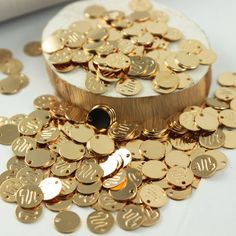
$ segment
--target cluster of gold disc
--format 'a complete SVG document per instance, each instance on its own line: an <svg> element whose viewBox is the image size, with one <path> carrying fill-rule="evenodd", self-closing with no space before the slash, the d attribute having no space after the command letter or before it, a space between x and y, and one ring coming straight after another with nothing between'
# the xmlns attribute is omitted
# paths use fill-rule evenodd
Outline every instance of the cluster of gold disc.
<svg viewBox="0 0 236 236"><path fill-rule="evenodd" d="M236 147L236 111L236 74L228 72L219 76L218 81L221 86L217 89L213 98L207 98L205 103L201 106L191 106L169 118L165 129L158 129L159 124L154 122L151 128L144 124L131 124L117 120L113 109L103 105L98 105L88 112L65 102L58 100L54 95L43 95L33 100L36 110L27 115L19 114L10 118L0 117L0 144L11 145L14 156L7 161L7 170L0 175L0 195L5 202L17 203L16 216L19 221L25 223L32 223L39 219L42 213L44 205L50 210L58 213L53 221L57 230L64 233L74 232L80 225L80 217L69 209L72 204L82 207L90 207L95 210L87 217L87 226L93 232L99 234L108 232L114 225L114 215L116 211L116 222L122 229L130 231L156 224L160 218L160 213L159 209L167 204L169 198L175 200L184 200L192 194L193 189L198 187L201 178L208 178L226 167L227 161L225 154L217 149L223 147L232 149Z"/></svg>
<svg viewBox="0 0 236 236"><path fill-rule="evenodd" d="M141 80L149 80L153 90L160 94L165 94L189 87L193 84L193 80L186 71L195 69L202 65L210 65L215 62L216 58L215 53L211 49L207 49L201 42L193 39L185 39L181 31L168 25L169 16L164 12L153 9L149 1L133 1L129 4L133 11L129 16L119 10L114 10L108 11L103 6L97 5L93 5L86 8L84 12L86 19L74 22L66 29L58 29L50 36L43 41L42 46L44 52L48 54L49 63L59 72L64 73L68 73L79 68L84 69L87 73L85 81L85 86L88 91L97 94L103 94L112 89L111 84L115 84L116 91L120 94L126 96L134 96L140 93L143 87ZM178 45L176 51L171 50L169 46L174 43Z"/></svg>
<svg viewBox="0 0 236 236"><path fill-rule="evenodd" d="M11 51L7 49L1 48L0 49L0 72L1 72L7 76L7 77L0 80L0 94L4 94L8 95L12 94L16 94L28 85L29 81L28 77L24 74L22 72L23 68L23 64L17 59L13 58L13 55ZM32 42L28 43L25 45L24 50L25 54L29 55L30 56L38 56L42 54L41 46L41 42L36 41L38 42Z"/></svg>

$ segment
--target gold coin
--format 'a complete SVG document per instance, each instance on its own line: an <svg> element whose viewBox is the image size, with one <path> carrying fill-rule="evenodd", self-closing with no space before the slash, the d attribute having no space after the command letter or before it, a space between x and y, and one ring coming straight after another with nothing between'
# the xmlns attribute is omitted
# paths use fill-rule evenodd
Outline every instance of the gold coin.
<svg viewBox="0 0 236 236"><path fill-rule="evenodd" d="M42 215L43 207L41 206L35 207L37 208L30 209L26 209L22 208L18 205L16 208L15 213L18 220L22 223L33 223L37 221L40 217Z"/></svg>
<svg viewBox="0 0 236 236"><path fill-rule="evenodd" d="M26 55L27 54L29 56L38 56L42 55L42 53L41 42L37 41L35 41L27 43L24 47L24 51Z"/></svg>
<svg viewBox="0 0 236 236"><path fill-rule="evenodd" d="M175 72L182 72L186 71L186 68L180 67L176 59L176 53L170 53L168 57L166 58L165 63L167 67Z"/></svg>
<svg viewBox="0 0 236 236"><path fill-rule="evenodd" d="M139 149L141 145L143 142L142 140L136 139L138 140L133 140L127 143L125 147L130 151L132 158L132 159L139 160L143 159L143 157L139 151Z"/></svg>
<svg viewBox="0 0 236 236"><path fill-rule="evenodd" d="M45 166L51 159L51 152L48 150L42 148L38 148L38 149L29 150L26 155L25 157L25 161L28 166L36 168Z"/></svg>
<svg viewBox="0 0 236 236"><path fill-rule="evenodd" d="M64 48L65 43L65 39L64 38L59 36L60 35L53 34L55 35L52 35L45 39L42 43L42 50L46 53L52 53L60 50Z"/></svg>
<svg viewBox="0 0 236 236"><path fill-rule="evenodd" d="M223 147L227 148L232 149L236 148L236 132L232 130L223 130L223 132L225 136L225 141L223 145Z"/></svg>
<svg viewBox="0 0 236 236"><path fill-rule="evenodd" d="M82 183L89 184L93 183L99 180L103 175L103 169L96 163L88 162L86 163L82 163L77 170L75 174L76 179L80 182Z"/></svg>
<svg viewBox="0 0 236 236"><path fill-rule="evenodd" d="M18 125L20 121L24 119L26 116L25 114L19 114L15 115L9 118L9 123L13 124Z"/></svg>
<svg viewBox="0 0 236 236"><path fill-rule="evenodd" d="M69 27L69 29L75 32L80 33L84 33L88 32L91 28L91 24L88 21L84 20L79 20L81 21L76 21L72 23Z"/></svg>
<svg viewBox="0 0 236 236"><path fill-rule="evenodd" d="M15 176L15 175L14 171L8 170L5 171L0 174L0 187L1 185L4 181L8 179L16 177Z"/></svg>
<svg viewBox="0 0 236 236"><path fill-rule="evenodd" d="M72 204L72 200L70 199L66 200L61 200L57 202L53 203L46 203L45 206L50 210L54 212L59 212L68 210L71 206Z"/></svg>
<svg viewBox="0 0 236 236"><path fill-rule="evenodd" d="M108 55L106 59L108 65L113 68L123 69L123 70L128 68L129 67L131 62L130 61L129 57L128 57L125 55L121 53L114 53L109 55Z"/></svg>
<svg viewBox="0 0 236 236"><path fill-rule="evenodd" d="M150 11L151 17L151 19L158 22L168 22L169 18L169 16L164 12L159 10L153 9Z"/></svg>
<svg viewBox="0 0 236 236"><path fill-rule="evenodd" d="M195 121L198 127L200 127L202 129L209 131L213 131L217 130L217 129L219 125L218 116L215 116L211 114L209 114L202 112L202 113L198 115L195 117Z"/></svg>
<svg viewBox="0 0 236 236"><path fill-rule="evenodd" d="M92 5L88 7L84 10L84 12L85 16L89 18L97 18L101 17L106 13L106 9L103 7L99 5Z"/></svg>
<svg viewBox="0 0 236 236"><path fill-rule="evenodd" d="M16 202L16 195L18 191L23 185L22 181L16 178L9 178L11 179L7 179L1 184L0 189L0 195L3 200L11 203Z"/></svg>
<svg viewBox="0 0 236 236"><path fill-rule="evenodd" d="M142 22L147 20L151 17L150 16L149 12L145 11L140 12L139 10L139 12L135 12L131 13L130 18L132 20L138 22Z"/></svg>
<svg viewBox="0 0 236 236"><path fill-rule="evenodd" d="M197 56L193 54L189 54L183 51L182 52L178 52L176 56L176 60L181 67L188 69L194 69L198 67L199 65L199 60Z"/></svg>
<svg viewBox="0 0 236 236"><path fill-rule="evenodd" d="M235 86L236 84L236 73L232 72L226 72L222 74L218 77L218 80L217 80L220 85L223 86Z"/></svg>
<svg viewBox="0 0 236 236"><path fill-rule="evenodd" d="M102 155L102 156L111 154L114 150L114 141L106 135L100 134L99 134L94 136L88 141L87 146L87 148L89 144L89 146L93 152L97 154Z"/></svg>
<svg viewBox="0 0 236 236"><path fill-rule="evenodd" d="M0 64L2 63L6 63L5 62L12 58L12 52L9 50L4 48L0 48Z"/></svg>
<svg viewBox="0 0 236 236"><path fill-rule="evenodd" d="M42 129L43 123L41 119L37 117L26 117L19 123L18 128L19 132L24 135L34 135Z"/></svg>
<svg viewBox="0 0 236 236"><path fill-rule="evenodd" d="M154 39L153 35L150 33L145 33L142 35L138 36L137 41L138 44L141 45L145 46L150 45L153 43Z"/></svg>
<svg viewBox="0 0 236 236"><path fill-rule="evenodd" d="M194 54L198 54L202 51L204 47L202 43L200 41L192 39L188 39L190 40L182 40L178 46L181 51L184 51L188 53Z"/></svg>
<svg viewBox="0 0 236 236"><path fill-rule="evenodd" d="M78 163L76 162L69 162L65 160L64 161L61 157L61 159L57 159L57 161L52 165L51 172L56 176L61 177L65 177L70 175L77 169L78 165Z"/></svg>
<svg viewBox="0 0 236 236"><path fill-rule="evenodd" d="M0 82L0 93L5 94L14 94L20 91L21 87L21 83L20 80L11 79L9 76L8 78L2 79Z"/></svg>
<svg viewBox="0 0 236 236"><path fill-rule="evenodd" d="M165 153L165 147L162 143L157 140L145 140L140 146L140 151L143 156L149 159L154 159L158 160L164 157Z"/></svg>
<svg viewBox="0 0 236 236"><path fill-rule="evenodd" d="M128 79L130 78L124 80L120 80L116 85L116 91L123 95L128 96L133 96L139 94L142 89L142 85L139 81L134 79Z"/></svg>
<svg viewBox="0 0 236 236"><path fill-rule="evenodd" d="M219 100L215 98L207 98L206 100L206 104L209 106L215 108L213 109L222 110L227 109L229 108L229 104L225 102Z"/></svg>
<svg viewBox="0 0 236 236"><path fill-rule="evenodd" d="M207 155L204 154L197 157L193 160L191 164L191 168L195 176L203 178L206 178L212 176L215 172L217 168L217 162L215 158L213 156Z"/></svg>
<svg viewBox="0 0 236 236"><path fill-rule="evenodd" d="M85 124L79 124L71 130L71 138L76 141L80 143L86 143L93 137L95 133L93 129L89 126Z"/></svg>
<svg viewBox="0 0 236 236"><path fill-rule="evenodd" d="M193 188L197 189L200 183L201 179L202 178L199 178L195 177L191 185Z"/></svg>
<svg viewBox="0 0 236 236"><path fill-rule="evenodd" d="M174 200L184 200L189 197L192 193L192 187L190 186L185 189L177 189L171 188L173 189L167 189L166 192L169 198L173 199Z"/></svg>
<svg viewBox="0 0 236 236"><path fill-rule="evenodd" d="M16 173L21 169L25 167L26 167L26 162L25 164L24 158L20 158L20 157L15 156L11 158L7 161L7 169L13 171L15 173Z"/></svg>
<svg viewBox="0 0 236 236"><path fill-rule="evenodd" d="M91 92L95 94L102 94L108 91L109 85L103 81L97 76L92 73L93 72L88 72L87 75L85 83L85 87Z"/></svg>
<svg viewBox="0 0 236 236"><path fill-rule="evenodd" d="M179 80L178 89L183 89L189 87L193 84L193 81L191 77L186 73L180 73L178 74Z"/></svg>
<svg viewBox="0 0 236 236"><path fill-rule="evenodd" d="M146 206L145 205L142 209L144 214L144 220L142 224L143 227L149 227L154 225L159 221L160 217L160 213L158 209L154 209L150 207Z"/></svg>
<svg viewBox="0 0 236 236"><path fill-rule="evenodd" d="M115 187L119 185L123 182L124 182L127 177L127 174L125 170L123 169L121 170L117 173L117 174L112 177L108 178L103 181L103 187L106 188L110 189L111 188Z"/></svg>
<svg viewBox="0 0 236 236"><path fill-rule="evenodd" d="M60 194L61 195L63 196L68 195L72 193L76 190L77 186L77 180L75 178L71 177L67 178L62 178L60 179L62 184L62 188Z"/></svg>
<svg viewBox="0 0 236 236"><path fill-rule="evenodd" d="M10 59L6 62L2 68L2 72L5 74L9 75L21 72L23 68L23 64L19 60L15 59L11 58L13 59Z"/></svg>
<svg viewBox="0 0 236 236"><path fill-rule="evenodd" d="M111 213L103 211L94 211L88 215L87 221L87 225L91 232L98 234L101 234L106 233L109 231L110 231L114 224L114 219Z"/></svg>
<svg viewBox="0 0 236 236"><path fill-rule="evenodd" d="M125 169L127 174L128 180L132 181L138 188L142 183L143 175L142 177L142 172L134 168L129 167Z"/></svg>
<svg viewBox="0 0 236 236"><path fill-rule="evenodd" d="M167 202L168 199L166 194L164 190L160 187L154 184L147 184L143 186L142 185L140 192L140 196L144 204L151 207L156 208L164 206Z"/></svg>
<svg viewBox="0 0 236 236"><path fill-rule="evenodd" d="M48 201L46 200L50 200L58 196L60 193L62 189L62 185L61 180L55 177L48 177L40 182L39 187L42 190L43 194L43 200Z"/></svg>
<svg viewBox="0 0 236 236"><path fill-rule="evenodd" d="M7 124L0 126L0 144L7 145L11 145L14 140L20 136L20 132L19 134L18 129L16 125L10 124Z"/></svg>
<svg viewBox="0 0 236 236"><path fill-rule="evenodd" d="M22 136L15 139L12 144L12 150L15 155L20 157L24 157L30 149L31 150L36 149L36 143L34 139L30 137L24 136Z"/></svg>
<svg viewBox="0 0 236 236"><path fill-rule="evenodd" d="M80 207L86 207L91 206L97 202L99 195L100 197L99 192L95 192L95 193L87 195L84 195L79 193L75 193L73 197L73 203L74 203Z"/></svg>
<svg viewBox="0 0 236 236"><path fill-rule="evenodd" d="M74 48L81 48L85 42L86 40L86 38L83 33L85 32L80 33L78 29L78 24L76 30L77 31L69 31L69 33L67 35L66 44L64 44L68 47L73 49ZM89 26L88 30L91 28ZM87 24L89 25L89 23Z"/></svg>
<svg viewBox="0 0 236 236"><path fill-rule="evenodd" d="M147 65L143 59L143 57L139 56L131 56L130 59L130 67L128 73L128 75L133 76L140 76L144 74L146 70L147 66Z"/></svg>
<svg viewBox="0 0 236 236"><path fill-rule="evenodd" d="M160 179L164 178L167 172L167 167L163 162L155 160L150 160L152 161L147 161L142 167L142 171L145 176L151 179Z"/></svg>
<svg viewBox="0 0 236 236"><path fill-rule="evenodd" d="M236 96L236 89L232 87L222 87L218 88L215 92L215 96L219 99L223 101L227 101L226 102L231 100L235 98Z"/></svg>
<svg viewBox="0 0 236 236"><path fill-rule="evenodd" d="M38 109L42 109L47 110L51 109L56 102L57 102L57 98L55 96L51 95L44 95L37 97L34 101L34 106Z"/></svg>
<svg viewBox="0 0 236 236"><path fill-rule="evenodd" d="M199 138L199 142L201 146L210 149L215 149L219 148L224 145L225 141L225 136L222 130L218 129L218 130L211 134L206 136L200 136Z"/></svg>
<svg viewBox="0 0 236 236"><path fill-rule="evenodd" d="M83 157L85 153L85 147L81 144L77 144L71 141L68 141L60 146L59 151L60 155L66 159L72 161L77 161L83 158Z"/></svg>
<svg viewBox="0 0 236 236"><path fill-rule="evenodd" d="M221 170L225 168L228 162L227 156L224 153L217 150L210 150L208 151L204 154L212 156L216 159L217 163L217 167L216 170Z"/></svg>
<svg viewBox="0 0 236 236"><path fill-rule="evenodd" d="M232 99L234 100L231 100L230 105L230 109L236 111L236 99Z"/></svg>
<svg viewBox="0 0 236 236"><path fill-rule="evenodd" d="M75 212L69 211L62 211L55 216L54 221L54 225L57 231L61 233L71 233L76 231L80 225L80 218Z"/></svg>
<svg viewBox="0 0 236 236"><path fill-rule="evenodd" d="M196 143L197 142L187 142L180 138L175 138L177 139L171 139L170 141L173 147L177 149L177 150L186 151L191 150L195 147Z"/></svg>
<svg viewBox="0 0 236 236"><path fill-rule="evenodd" d="M20 169L17 173L16 178L20 179L24 184L25 185L37 185L43 180L44 176L44 172L40 169L34 169L27 166Z"/></svg>
<svg viewBox="0 0 236 236"><path fill-rule="evenodd" d="M119 226L123 229L127 231L132 231L138 229L142 224L144 220L144 214L141 207L139 206L133 205L131 204L124 207L124 208L117 213L117 222Z"/></svg>
<svg viewBox="0 0 236 236"><path fill-rule="evenodd" d="M77 187L77 191L82 194L87 195L92 194L98 192L99 192L100 188L101 190L102 185L101 181L96 181L98 182L95 182L91 184L83 184L79 182Z"/></svg>
<svg viewBox="0 0 236 236"><path fill-rule="evenodd" d="M215 52L213 50L204 48L203 49L197 56L199 58L200 64L205 65L209 65L215 63L216 59L217 61L217 56Z"/></svg>
<svg viewBox="0 0 236 236"><path fill-rule="evenodd" d="M157 181L152 181L152 184L157 185L163 189L168 189L172 187L172 186L168 181L166 177L162 179Z"/></svg>
<svg viewBox="0 0 236 236"><path fill-rule="evenodd" d="M224 125L227 127L234 128L236 128L236 111L228 109L224 110L219 113L219 121Z"/></svg>
<svg viewBox="0 0 236 236"><path fill-rule="evenodd" d="M119 41L117 46L120 52L124 54L128 54L132 52L134 50L135 46L135 44L130 40L126 39L123 39L119 40Z"/></svg>
<svg viewBox="0 0 236 236"><path fill-rule="evenodd" d="M38 143L43 144L48 143L54 141L59 137L60 133L59 129L55 127L50 127L46 128L37 133L37 135L35 137L35 141Z"/></svg>
<svg viewBox="0 0 236 236"><path fill-rule="evenodd" d="M54 66L58 65L58 66L71 62L72 58L74 54L72 54L72 52L69 48L66 48L62 49L58 51L51 54L48 59L50 63L54 65Z"/></svg>
<svg viewBox="0 0 236 236"><path fill-rule="evenodd" d="M126 184L122 189L118 190L109 190L109 193L114 200L121 201L126 201L134 198L137 192L137 187L135 183L129 179L128 180Z"/></svg>
<svg viewBox="0 0 236 236"><path fill-rule="evenodd" d="M166 39L166 40L174 42L180 40L183 36L182 32L176 28L172 27L168 27L168 28L167 32L163 35L164 39Z"/></svg>
<svg viewBox="0 0 236 236"><path fill-rule="evenodd" d="M41 204L41 203L43 199L43 194L41 190L38 186L34 185L25 185L25 186L21 188L17 191L16 198L17 203L20 207L28 209L28 208L32 208L36 207Z"/></svg>
<svg viewBox="0 0 236 236"><path fill-rule="evenodd" d="M168 31L168 27L166 23L164 22L158 22L152 21L154 22L150 22L149 25L148 23L146 27L148 32L149 32L154 35L162 36L166 34Z"/></svg>
<svg viewBox="0 0 236 236"><path fill-rule="evenodd" d="M130 1L129 5L132 10L135 11L139 11L137 12L142 11L140 12L144 11L148 11L151 10L152 6L151 2L148 0L133 0L131 1Z"/></svg>
<svg viewBox="0 0 236 236"><path fill-rule="evenodd" d="M204 154L206 151L206 149L202 147L198 147L196 148L192 150L191 149L190 158L191 162L192 161L197 157L200 155Z"/></svg>
<svg viewBox="0 0 236 236"><path fill-rule="evenodd" d="M172 151L166 154L165 159L165 163L170 167L178 166L183 167L188 167L190 163L190 159L188 155L184 152L176 150Z"/></svg>
<svg viewBox="0 0 236 236"><path fill-rule="evenodd" d="M170 168L167 174L167 178L168 182L178 187L185 188L193 182L194 178L193 172L188 168L184 167L176 166Z"/></svg>
<svg viewBox="0 0 236 236"><path fill-rule="evenodd" d="M104 210L114 212L122 209L126 204L125 202L120 202L113 199L111 195L109 195L109 193L104 191L99 194L98 203Z"/></svg>
<svg viewBox="0 0 236 236"><path fill-rule="evenodd" d="M72 61L76 63L86 63L92 59L93 57L94 56L90 53L82 50L77 50L77 51L73 53Z"/></svg>

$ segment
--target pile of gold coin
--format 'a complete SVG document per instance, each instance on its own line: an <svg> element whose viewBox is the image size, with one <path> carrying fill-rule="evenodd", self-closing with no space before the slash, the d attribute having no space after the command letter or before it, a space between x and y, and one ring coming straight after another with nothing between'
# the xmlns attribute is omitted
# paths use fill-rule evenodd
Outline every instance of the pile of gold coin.
<svg viewBox="0 0 236 236"><path fill-rule="evenodd" d="M132 0L130 6L133 11L129 16L119 10L114 10L108 11L103 6L97 5L91 5L84 10L85 19L74 22L66 29L58 29L42 42L42 50L48 55L48 61L58 72L65 73L69 73L78 69L82 69L86 71L85 86L88 91L97 94L103 94L112 89L111 84L115 84L116 91L120 94L126 96L134 96L140 93L143 88L141 80L150 80L150 86L159 94L165 94L189 87L193 84L192 78L186 71L195 69L202 65L210 65L214 63L216 59L216 55L211 49L207 49L202 43L194 39L185 39L181 31L168 25L169 16L164 12L153 9L149 1L139 0ZM176 44L178 49L174 51L169 48L171 44Z"/></svg>
<svg viewBox="0 0 236 236"><path fill-rule="evenodd" d="M11 51L7 49L0 48L0 72L1 72L7 76L7 77L0 80L0 94L4 94L8 95L17 93L27 86L29 82L29 81L28 77L24 74L22 72L23 68L23 64L17 59L13 58L13 55Z"/></svg>
<svg viewBox="0 0 236 236"><path fill-rule="evenodd" d="M182 112L173 116L168 119L168 126L161 130L156 128L158 124L153 123L152 128L138 124L130 124L116 120L115 113L113 109L103 105L99 105L87 112L64 101L59 101L54 95L43 95L33 100L36 110L27 115L20 114L10 118L0 117L0 144L11 145L14 156L7 161L7 170L0 175L0 195L3 200L10 203L18 203L15 212L18 221L25 223L33 223L39 219L43 210L43 205L51 211L57 212L54 221L55 228L60 232L65 233L73 232L80 227L80 217L69 209L73 203L80 207L90 207L94 209L87 217L87 227L93 232L99 234L105 233L111 230L115 221L123 230L132 231L142 227L154 226L160 220L160 213L159 209L167 204L169 199L178 200L183 200L191 196L193 189L197 188L201 179L210 177L226 167L228 160L224 153L217 149L223 147L232 149L236 147L236 114L236 73L227 72L219 76L218 81L221 86L217 89L213 98L207 98L205 103L201 107L197 106L188 107ZM100 122L106 120L106 116L110 119L104 127ZM96 117L100 108L100 117Z"/></svg>

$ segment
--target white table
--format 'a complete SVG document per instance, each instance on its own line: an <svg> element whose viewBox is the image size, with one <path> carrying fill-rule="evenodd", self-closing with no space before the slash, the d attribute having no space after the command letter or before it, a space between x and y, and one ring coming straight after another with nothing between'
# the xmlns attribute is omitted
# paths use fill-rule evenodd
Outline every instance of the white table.
<svg viewBox="0 0 236 236"><path fill-rule="evenodd" d="M235 151L227 150L222 150L229 156L229 163L228 167L211 178L206 180L202 180L198 190L194 192L191 198L181 202L171 201L161 211L161 220L156 226L149 228L143 228L133 232L127 232L121 231L116 225L110 233L116 236L123 234L125 236L139 234L145 235L176 236L232 236L236 234L235 220L236 218L236 164ZM30 84L18 94L11 96L0 95L0 116L10 116L20 113L28 113L33 110L32 101L36 96L54 92L45 70L42 58L32 58L25 55L22 50L25 43L34 40L40 40L42 30L48 21L63 5L35 13L0 24L0 48L9 48L14 52L14 56L19 59L25 64L24 73L28 75L30 79ZM223 1L219 0L201 0L195 1L183 0L179 1L173 0L158 0L162 3L181 11L194 20L206 31L213 48L217 53L219 57L213 68L213 80L212 91L216 89L216 75L222 72L229 71L236 71L236 46L235 42L236 30L234 23L236 19L235 11L236 7L236 2L232 0ZM44 212L42 217L37 223L29 225L25 225L19 222L15 218L15 204L10 204L0 201L0 235L4 236L9 235L27 236L32 235L36 236L47 235L53 236L60 234L53 228L53 221L55 214L44 208ZM72 235L94 235L86 228L86 218L91 209L84 209L73 206L72 210L76 211L80 216L82 220L81 229ZM5 146L0 146L0 173L6 169L6 162L12 155L10 148Z"/></svg>

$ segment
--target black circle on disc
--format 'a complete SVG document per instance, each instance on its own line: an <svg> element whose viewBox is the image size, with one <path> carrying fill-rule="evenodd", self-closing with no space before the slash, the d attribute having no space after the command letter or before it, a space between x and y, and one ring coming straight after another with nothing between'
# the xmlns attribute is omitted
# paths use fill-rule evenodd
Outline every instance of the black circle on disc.
<svg viewBox="0 0 236 236"><path fill-rule="evenodd" d="M96 108L92 110L88 113L88 121L87 119L88 124L93 126L97 129L100 130L104 129L108 129L110 125L111 120L110 116L106 110L100 108Z"/></svg>

